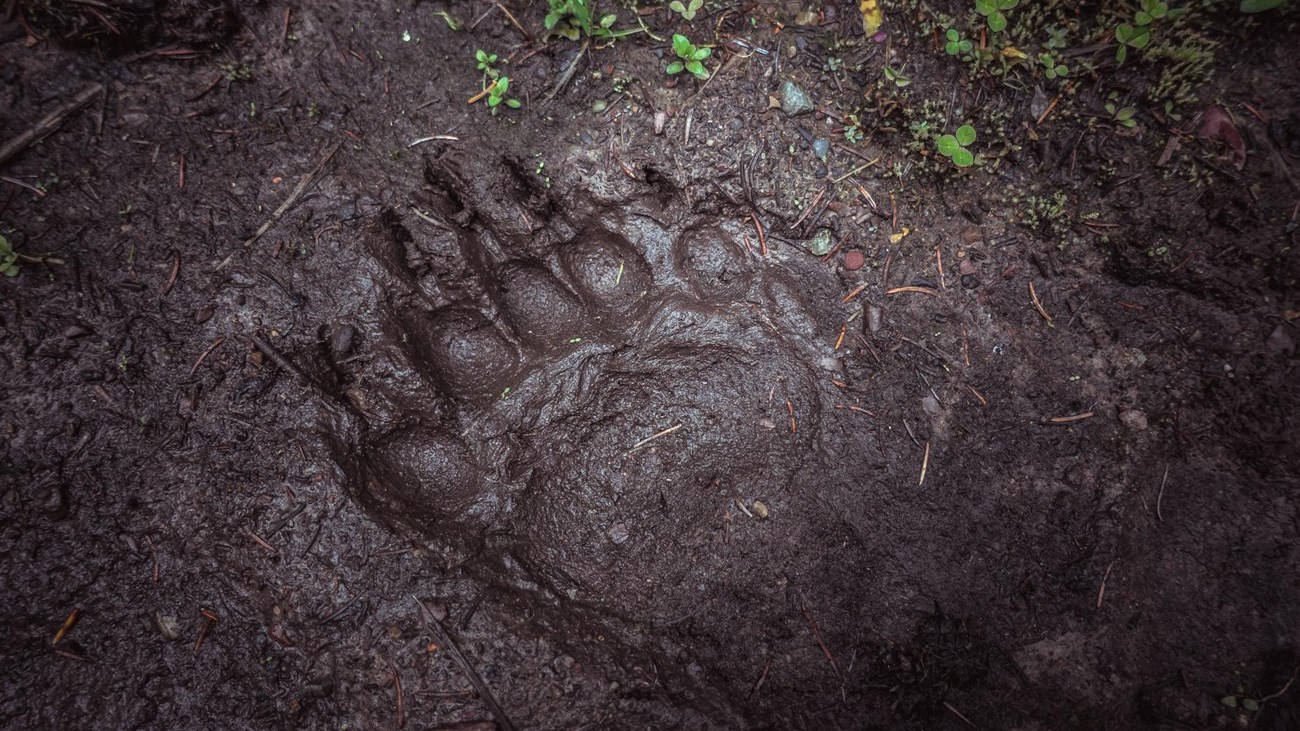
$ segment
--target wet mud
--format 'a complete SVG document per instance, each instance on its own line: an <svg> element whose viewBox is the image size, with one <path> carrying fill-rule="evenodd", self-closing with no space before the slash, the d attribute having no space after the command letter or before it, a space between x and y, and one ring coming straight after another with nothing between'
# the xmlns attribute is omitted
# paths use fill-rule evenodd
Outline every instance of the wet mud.
<svg viewBox="0 0 1300 731"><path fill-rule="evenodd" d="M1027 92L971 79L897 19L897 44L866 42L854 12L823 11L816 25L772 24L783 8L724 9L703 22L719 31L714 81L665 78L667 44L644 38L590 46L529 36L493 5L184 2L57 5L23 0L22 15L0 33L0 143L22 133L91 82L105 91L0 167L0 231L20 254L17 276L0 278L0 596L0 725L15 728L848 728L895 729L1294 728L1300 715L1300 627L1297 389L1294 128L1297 80L1286 22L1255 29L1248 52L1225 59L1200 94L1232 109L1250 152L1245 161L1143 109L1134 133L1104 123L1110 74L1140 87L1158 79L1107 66L1043 120ZM884 112L895 96L900 108L1005 119L1005 156L980 171L937 169L908 146L908 126ZM472 59L480 47L501 53L522 108L490 115ZM787 117L778 90L789 77L818 100L818 113ZM909 89L877 83L889 52L908 55ZM542 26L543 7L505 5L526 29ZM655 32L685 28L665 10L638 15ZM844 136L849 113L861 114L865 140ZM1064 202L1030 222L1057 191Z"/></svg>

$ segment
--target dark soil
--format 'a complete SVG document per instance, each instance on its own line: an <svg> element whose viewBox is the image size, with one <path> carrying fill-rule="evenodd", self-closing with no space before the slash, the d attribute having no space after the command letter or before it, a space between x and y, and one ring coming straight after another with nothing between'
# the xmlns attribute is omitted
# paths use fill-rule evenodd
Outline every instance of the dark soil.
<svg viewBox="0 0 1300 731"><path fill-rule="evenodd" d="M912 728L917 729L1300 728L1300 459L1296 223L1300 130L1295 7L1250 19L1217 2L1170 27L1213 48L1210 67L1170 109L1153 101L1169 64L1114 61L1114 46L1096 30L1123 7L1070 9L1072 80L1048 83L1033 66L997 76L943 52L932 24L969 13L964 3L885 5L887 39L864 39L856 7L784 5L706 6L691 25L664 8L641 11L649 30L714 46L708 82L664 73L671 45L637 33L614 44L541 38L545 5L180 2L97 4L20 0L0 32L0 145L17 138L94 83L104 88L0 166L0 232L20 256L0 285L0 545L1 549L0 724L7 728ZM934 152L932 137L968 120L979 129L977 169L962 172ZM492 50L522 107L488 114L474 50ZM1248 155L1196 134L1199 111L1226 112ZM774 106L787 79L802 85L819 109L794 118ZM885 64L908 75L905 89L883 79ZM1132 129L1105 106L1135 107ZM616 28L637 28L635 11L622 8Z"/></svg>

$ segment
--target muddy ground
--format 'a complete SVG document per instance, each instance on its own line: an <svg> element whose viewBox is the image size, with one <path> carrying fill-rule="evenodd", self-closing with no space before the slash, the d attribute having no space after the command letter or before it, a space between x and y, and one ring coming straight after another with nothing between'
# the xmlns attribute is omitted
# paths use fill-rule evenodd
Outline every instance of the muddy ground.
<svg viewBox="0 0 1300 731"><path fill-rule="evenodd" d="M993 35L964 3L886 3L882 34L868 39L852 5L704 5L690 22L664 7L616 7L618 40L546 36L542 3L62 3L21 0L0 27L0 145L56 118L0 166L0 232L19 256L0 284L0 525L2 613L0 723L7 728L1300 728L1300 607L1295 252L1300 117L1295 7L1248 17L1222 1L1154 22L1158 40L1120 66L1111 27L1134 7L1046 4L1009 11L1010 29ZM665 73L675 31L713 49L701 79ZM935 138L968 122L979 132L968 171L936 152ZM475 50L494 52L510 91L490 114ZM1049 80L1035 58L1044 47L1072 69ZM947 26L973 43L945 52ZM798 113L793 81L816 109Z"/></svg>

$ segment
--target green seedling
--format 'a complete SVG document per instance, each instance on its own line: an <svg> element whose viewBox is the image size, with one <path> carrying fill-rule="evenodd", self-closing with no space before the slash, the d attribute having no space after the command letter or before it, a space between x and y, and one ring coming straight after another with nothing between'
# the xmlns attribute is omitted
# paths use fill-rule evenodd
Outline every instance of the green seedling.
<svg viewBox="0 0 1300 731"><path fill-rule="evenodd" d="M1043 47L1049 50L1058 50L1066 48L1066 37L1067 31L1063 28L1048 28L1049 39L1043 43Z"/></svg>
<svg viewBox="0 0 1300 731"><path fill-rule="evenodd" d="M712 48L699 48L692 44L689 39L680 34L674 34L672 38L673 49L678 58L667 65L666 70L668 74L673 75L680 73L684 70L689 72L700 79L707 79L710 75L704 67L702 61L711 55Z"/></svg>
<svg viewBox="0 0 1300 731"><path fill-rule="evenodd" d="M948 28L946 31L946 42L944 47L947 54L955 56L963 53L967 53L971 51L973 47L972 42L968 39L962 38L960 32L954 28Z"/></svg>
<svg viewBox="0 0 1300 731"><path fill-rule="evenodd" d="M1116 54L1116 61L1122 65L1126 59L1129 47L1139 51L1149 45L1151 38L1150 28L1146 26L1134 26L1130 24L1121 24L1115 30L1115 38L1119 44Z"/></svg>
<svg viewBox="0 0 1300 731"><path fill-rule="evenodd" d="M510 79L504 76L499 76L487 90L487 105L494 115L497 113L499 106L503 103L508 107L514 109L520 108L522 104L518 99L507 97Z"/></svg>
<svg viewBox="0 0 1300 731"><path fill-rule="evenodd" d="M911 84L911 79L903 74L901 70L896 70L888 66L884 66L884 74L886 79L893 83L899 88L903 88Z"/></svg>
<svg viewBox="0 0 1300 731"><path fill-rule="evenodd" d="M8 277L16 277L20 272L19 268L17 264L18 255L13 251L12 247L4 236L0 236L0 273Z"/></svg>
<svg viewBox="0 0 1300 731"><path fill-rule="evenodd" d="M976 131L971 125L961 125L954 134L947 134L940 136L936 142L936 149L942 155L951 159L958 168L969 168L974 162L974 155L967 149L976 139Z"/></svg>
<svg viewBox="0 0 1300 731"><path fill-rule="evenodd" d="M679 14L684 20L691 21L695 16L697 12L703 5L703 0L690 0L685 4L680 0L672 0L668 7L673 11Z"/></svg>
<svg viewBox="0 0 1300 731"><path fill-rule="evenodd" d="M611 28L618 19L617 14L609 13L601 16L596 20L593 15L593 6L591 0L548 0L549 11L544 20L545 30L556 32L565 37L576 41L583 35L594 39L611 40L642 31L641 28L616 31Z"/></svg>
<svg viewBox="0 0 1300 731"><path fill-rule="evenodd" d="M480 71L488 78L494 79L498 78L499 74L494 65L498 59L497 54L491 54L479 49L475 53L477 68Z"/></svg>
<svg viewBox="0 0 1300 731"><path fill-rule="evenodd" d="M865 135L862 129L862 124L858 116L853 113L849 113L846 117L849 123L844 127L844 136L849 143L855 143L864 139Z"/></svg>
<svg viewBox="0 0 1300 731"><path fill-rule="evenodd" d="M1170 13L1167 3L1162 0L1140 0L1140 7L1134 17L1135 24L1139 26L1146 26L1151 24L1155 20L1166 18Z"/></svg>
<svg viewBox="0 0 1300 731"><path fill-rule="evenodd" d="M1105 105L1105 109L1115 124L1131 129L1135 127L1137 123L1134 117L1136 113L1136 108L1129 106L1123 107L1119 107L1113 102L1108 101Z"/></svg>
<svg viewBox="0 0 1300 731"><path fill-rule="evenodd" d="M1044 74L1050 80L1068 77L1069 70L1067 66L1058 62L1050 53L1044 53L1039 56L1040 63L1044 66Z"/></svg>
<svg viewBox="0 0 1300 731"><path fill-rule="evenodd" d="M1010 10L1018 5L1019 0L975 0L975 8L977 13L985 17L989 29L994 32L999 32L1007 28L1008 22L1004 11Z"/></svg>

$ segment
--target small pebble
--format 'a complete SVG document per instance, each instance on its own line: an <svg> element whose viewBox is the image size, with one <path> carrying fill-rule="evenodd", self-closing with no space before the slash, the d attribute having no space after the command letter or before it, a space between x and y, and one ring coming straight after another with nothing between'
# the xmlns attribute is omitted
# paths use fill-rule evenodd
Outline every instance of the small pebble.
<svg viewBox="0 0 1300 731"><path fill-rule="evenodd" d="M820 138L813 141L812 149L817 158L825 162L828 156L830 148L830 143L828 139Z"/></svg>
<svg viewBox="0 0 1300 731"><path fill-rule="evenodd" d="M629 531L625 523L618 523L609 529L608 534L612 542L616 544L621 544L627 541L629 537Z"/></svg>
<svg viewBox="0 0 1300 731"><path fill-rule="evenodd" d="M812 112L815 108L813 101L805 91L797 84L787 79L780 87L780 102L782 110L789 116L793 117Z"/></svg>
<svg viewBox="0 0 1300 731"><path fill-rule="evenodd" d="M1122 411L1119 418L1122 424L1131 431L1145 431L1148 427L1148 419L1144 411L1133 409Z"/></svg>
<svg viewBox="0 0 1300 731"><path fill-rule="evenodd" d="M70 505L66 488L60 483L51 483L37 489L33 497L33 501L38 507L41 513L51 520L61 520L68 517L70 510Z"/></svg>
<svg viewBox="0 0 1300 731"><path fill-rule="evenodd" d="M849 271L856 271L862 268L865 264L865 256L859 251L853 250L846 253L843 261L845 269Z"/></svg>
<svg viewBox="0 0 1300 731"><path fill-rule="evenodd" d="M769 510L765 503L761 501L755 500L752 505L751 511L758 519L767 519L769 516Z"/></svg>
<svg viewBox="0 0 1300 731"><path fill-rule="evenodd" d="M180 632L178 620L174 615L170 615L159 613L155 613L154 618L154 626L161 636L170 641L174 641L180 638Z"/></svg>
<svg viewBox="0 0 1300 731"><path fill-rule="evenodd" d="M426 599L421 602L433 618L440 622L445 621L448 616L448 607L446 602L440 599Z"/></svg>
<svg viewBox="0 0 1300 731"><path fill-rule="evenodd" d="M873 334L878 333L882 326L883 320L883 311L879 306L873 305L869 305L867 309L867 323L869 332Z"/></svg>
<svg viewBox="0 0 1300 731"><path fill-rule="evenodd" d="M351 351L356 333L355 327L347 324L340 324L333 327L330 337L330 347L331 353L335 359L345 357Z"/></svg>
<svg viewBox="0 0 1300 731"><path fill-rule="evenodd" d="M829 253L833 246L833 238L830 230L824 228L818 230L808 242L808 248L811 253L816 256L823 256Z"/></svg>
<svg viewBox="0 0 1300 731"><path fill-rule="evenodd" d="M593 113L600 114L607 110L609 106L607 100L599 99L593 103L591 108Z"/></svg>

